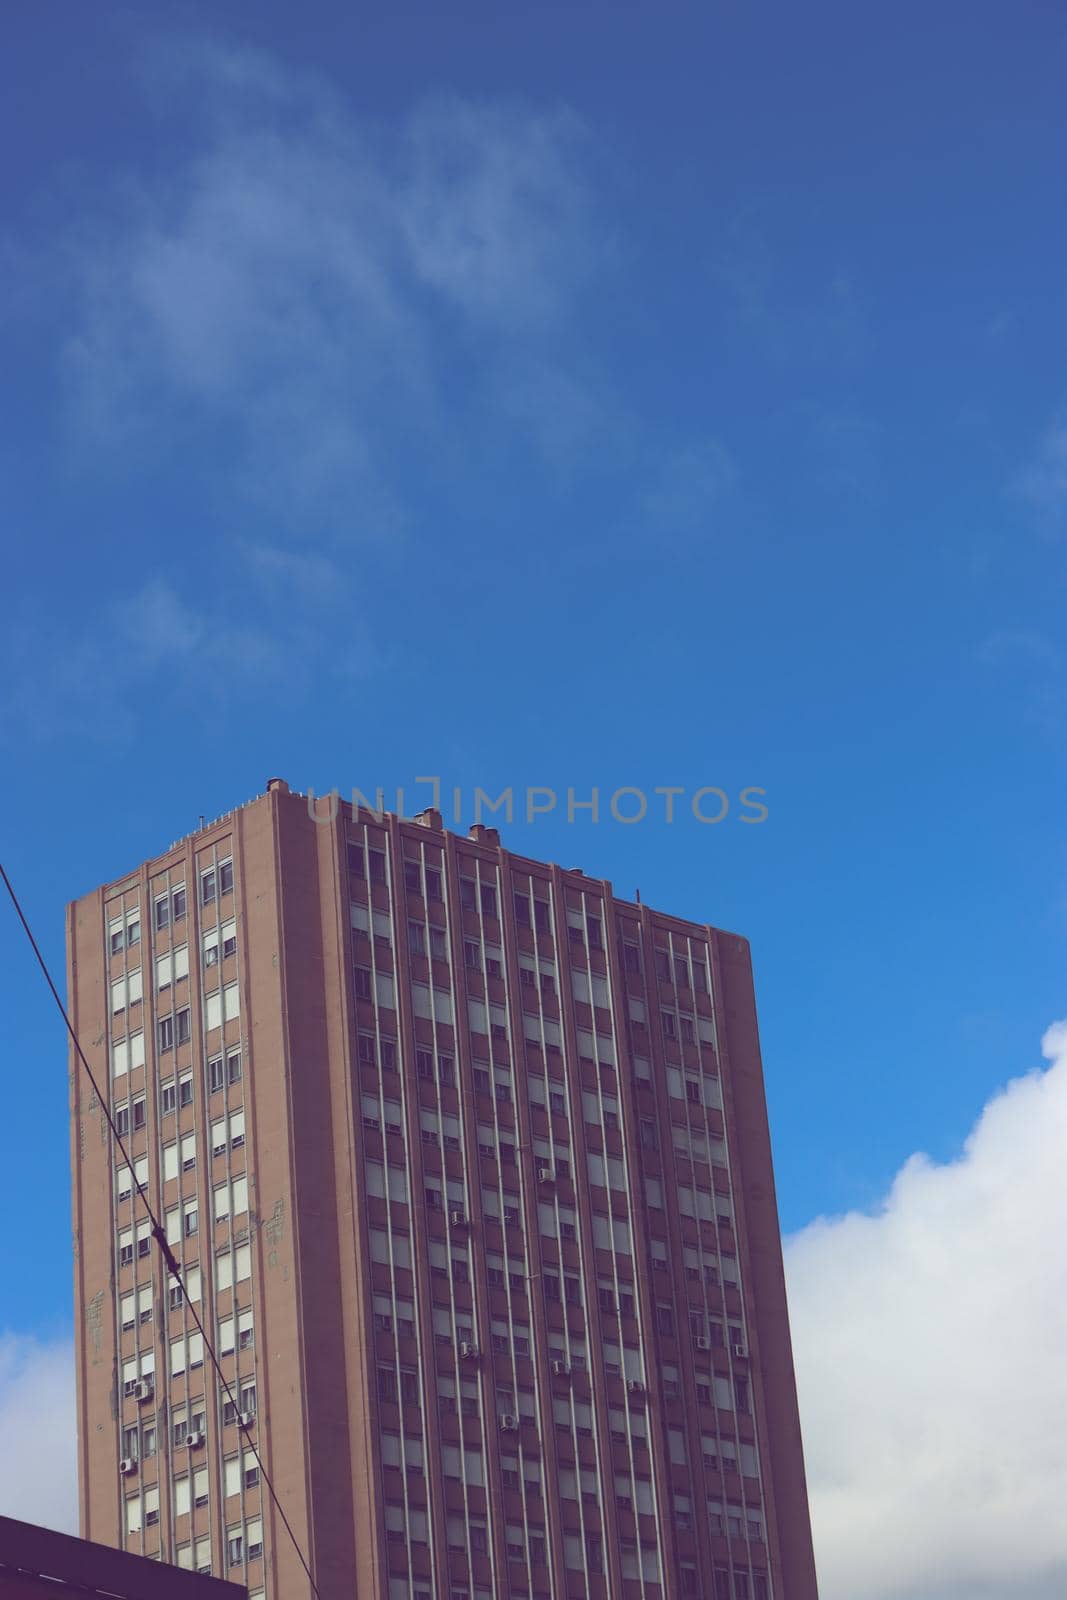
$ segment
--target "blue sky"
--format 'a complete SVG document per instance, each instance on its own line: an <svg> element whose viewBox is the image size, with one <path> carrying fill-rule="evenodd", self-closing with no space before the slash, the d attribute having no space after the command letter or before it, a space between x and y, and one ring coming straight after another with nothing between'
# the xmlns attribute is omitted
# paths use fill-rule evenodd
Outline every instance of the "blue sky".
<svg viewBox="0 0 1067 1600"><path fill-rule="evenodd" d="M1066 1010L1067 866L1062 824L1067 718L1062 612L1067 500L1062 100L1067 20L1055 6L645 5L284 6L262 1L133 12L115 5L13 16L0 114L3 435L0 439L8 613L0 694L6 862L57 972L63 969L63 904L283 775L295 786L394 789L428 773L463 789L465 826L475 785L568 788L763 786L770 813L763 826L565 821L558 814L504 829L511 847L612 878L619 892L745 933L753 944L784 1228L878 1205L913 1151L950 1163L997 1087L1040 1063L1041 1032ZM71 1319L64 1044L9 916L3 919L9 1107L1 1181L11 1207L45 1184L36 1233L0 1241L5 1324L17 1334L63 1337Z"/></svg>

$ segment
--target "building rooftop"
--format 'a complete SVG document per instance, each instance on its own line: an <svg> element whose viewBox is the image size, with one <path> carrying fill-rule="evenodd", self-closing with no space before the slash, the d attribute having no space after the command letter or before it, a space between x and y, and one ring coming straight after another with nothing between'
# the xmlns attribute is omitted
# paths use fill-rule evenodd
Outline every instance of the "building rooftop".
<svg viewBox="0 0 1067 1600"><path fill-rule="evenodd" d="M245 1600L247 1589L242 1585L211 1577L0 1515L0 1600L38 1600L45 1592L60 1600L64 1595L105 1596L110 1600Z"/></svg>

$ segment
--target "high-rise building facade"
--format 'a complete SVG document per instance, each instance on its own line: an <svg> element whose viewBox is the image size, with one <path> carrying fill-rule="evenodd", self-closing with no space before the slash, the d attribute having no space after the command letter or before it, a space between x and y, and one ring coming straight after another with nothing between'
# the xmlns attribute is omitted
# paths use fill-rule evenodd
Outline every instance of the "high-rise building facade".
<svg viewBox="0 0 1067 1600"><path fill-rule="evenodd" d="M71 1061L81 1518L83 1536L246 1583L253 1598L305 1600L310 1589L238 1423L242 1414L325 1600L675 1600L815 1600L816 1588L749 952L743 939L614 898L609 883L508 853L491 827L457 837L432 810L411 821L302 796L273 779L266 793L68 908L68 974L73 1022L129 1146L132 1172L117 1158L98 1102ZM139 1207L137 1184L145 1184L235 1394L226 1400Z"/></svg>

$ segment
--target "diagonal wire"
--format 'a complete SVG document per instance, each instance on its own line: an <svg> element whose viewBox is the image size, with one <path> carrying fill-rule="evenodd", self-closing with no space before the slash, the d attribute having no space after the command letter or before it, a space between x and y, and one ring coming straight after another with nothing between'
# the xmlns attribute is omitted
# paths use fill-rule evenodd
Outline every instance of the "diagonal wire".
<svg viewBox="0 0 1067 1600"><path fill-rule="evenodd" d="M0 862L0 875L76 1051L104 1113L113 1138L135 1183L136 1191L151 1224L152 1235L159 1247L168 1271L178 1285L184 1302L200 1334L213 1366L233 1407L238 1425L252 1451L261 1475L308 1579L315 1600L321 1600L310 1568L264 1464L250 1427L244 1423L233 1388L223 1372L219 1360L199 1314L188 1296L181 1268L172 1251L149 1199L146 1186L135 1182L133 1163L87 1058L4 866Z"/></svg>

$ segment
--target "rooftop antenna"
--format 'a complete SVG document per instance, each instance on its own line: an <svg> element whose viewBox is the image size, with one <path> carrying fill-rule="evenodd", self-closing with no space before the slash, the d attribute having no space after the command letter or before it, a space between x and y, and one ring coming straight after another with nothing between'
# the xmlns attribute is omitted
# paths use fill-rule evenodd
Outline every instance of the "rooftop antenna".
<svg viewBox="0 0 1067 1600"><path fill-rule="evenodd" d="M635 895L636 903L641 904L641 893L639 888L635 890Z"/></svg>

